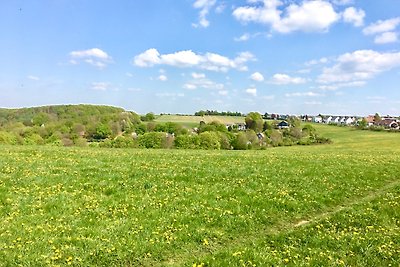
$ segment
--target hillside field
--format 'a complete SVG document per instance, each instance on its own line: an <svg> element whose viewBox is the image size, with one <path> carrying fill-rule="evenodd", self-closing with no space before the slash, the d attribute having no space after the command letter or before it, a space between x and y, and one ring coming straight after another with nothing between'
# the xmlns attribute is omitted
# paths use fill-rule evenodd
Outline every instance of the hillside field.
<svg viewBox="0 0 400 267"><path fill-rule="evenodd" d="M182 124L187 126L194 127L198 126L201 121L203 121L206 123L210 123L214 121L216 121L225 124L244 123L245 121L245 117L229 116L213 116L207 115L203 116L183 115L159 115L155 120L155 122L174 122Z"/></svg>
<svg viewBox="0 0 400 267"><path fill-rule="evenodd" d="M0 146L0 266L251 266L398 266L400 261L400 133L358 131L343 127L314 125L321 135L332 139L333 143L328 145L281 147L249 151L157 150L32 146Z"/></svg>

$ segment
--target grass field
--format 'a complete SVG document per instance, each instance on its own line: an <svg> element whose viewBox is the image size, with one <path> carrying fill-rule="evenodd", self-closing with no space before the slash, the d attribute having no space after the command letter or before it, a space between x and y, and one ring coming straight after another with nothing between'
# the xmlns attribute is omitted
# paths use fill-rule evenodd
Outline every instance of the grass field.
<svg viewBox="0 0 400 267"><path fill-rule="evenodd" d="M156 118L155 122L174 122L182 124L187 126L194 127L198 126L201 121L203 121L206 123L210 123L214 121L217 121L224 124L243 123L245 118L244 117L226 116L193 116L189 115L185 116L173 115L161 115Z"/></svg>
<svg viewBox="0 0 400 267"><path fill-rule="evenodd" d="M334 140L331 145L281 147L258 151L143 150L119 149L31 147L27 146L5 146L0 148L0 266L212 266L400 266L400 134L383 132L357 131L346 128L315 124L321 134Z"/></svg>

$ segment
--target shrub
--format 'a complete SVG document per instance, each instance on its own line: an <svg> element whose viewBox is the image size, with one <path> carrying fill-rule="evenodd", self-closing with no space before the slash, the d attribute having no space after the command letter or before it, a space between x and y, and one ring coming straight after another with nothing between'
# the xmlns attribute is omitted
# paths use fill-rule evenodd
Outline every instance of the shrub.
<svg viewBox="0 0 400 267"><path fill-rule="evenodd" d="M199 135L200 141L200 148L203 149L211 150L214 149L220 149L221 147L221 145L219 141L219 137L217 133L213 132L204 132Z"/></svg>
<svg viewBox="0 0 400 267"><path fill-rule="evenodd" d="M0 144L7 144L12 145L17 144L17 138L15 134L10 133L1 131L0 134Z"/></svg>
<svg viewBox="0 0 400 267"><path fill-rule="evenodd" d="M166 135L168 134L161 132L149 132L151 133L146 133L143 135L139 136L138 141L139 147L148 148L161 148L165 147L165 144L167 136Z"/></svg>
<svg viewBox="0 0 400 267"><path fill-rule="evenodd" d="M200 146L200 139L198 135L180 135L175 138L174 143L176 148L185 149L198 149Z"/></svg>
<svg viewBox="0 0 400 267"><path fill-rule="evenodd" d="M248 139L246 133L242 132L240 132L235 136L237 137L233 140L232 145L235 150L245 150L249 147L247 147L248 143Z"/></svg>

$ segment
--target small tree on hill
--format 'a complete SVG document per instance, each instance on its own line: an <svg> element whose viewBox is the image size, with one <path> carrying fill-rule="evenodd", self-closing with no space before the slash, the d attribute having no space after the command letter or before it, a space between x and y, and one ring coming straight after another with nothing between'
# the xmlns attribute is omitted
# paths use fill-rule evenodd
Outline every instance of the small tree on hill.
<svg viewBox="0 0 400 267"><path fill-rule="evenodd" d="M247 129L251 129L255 131L256 132L261 132L263 129L263 124L264 122L262 116L257 112L251 112L246 116L245 120L246 126Z"/></svg>

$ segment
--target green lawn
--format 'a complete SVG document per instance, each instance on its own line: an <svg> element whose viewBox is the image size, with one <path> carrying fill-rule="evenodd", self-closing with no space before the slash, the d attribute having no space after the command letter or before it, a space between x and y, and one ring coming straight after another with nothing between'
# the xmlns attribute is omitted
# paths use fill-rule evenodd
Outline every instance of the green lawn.
<svg viewBox="0 0 400 267"><path fill-rule="evenodd" d="M329 145L281 147L258 151L151 150L0 146L0 266L47 266L62 265L87 266L330 266L398 266L400 261L400 134L383 132L357 131L346 128L321 125L314 125L323 136L330 137L334 142Z"/></svg>

